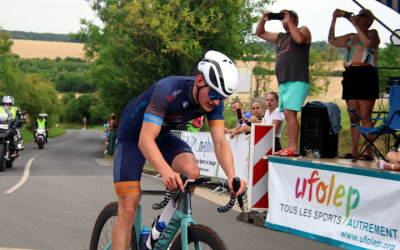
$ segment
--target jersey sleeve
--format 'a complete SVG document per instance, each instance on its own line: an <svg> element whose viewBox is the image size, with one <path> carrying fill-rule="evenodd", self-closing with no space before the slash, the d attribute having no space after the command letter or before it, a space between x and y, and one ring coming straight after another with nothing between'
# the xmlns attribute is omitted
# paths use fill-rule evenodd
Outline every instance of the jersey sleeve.
<svg viewBox="0 0 400 250"><path fill-rule="evenodd" d="M149 122L162 126L162 124L166 115L168 107L168 102L166 94L167 93L171 92L170 91L171 86L169 86L165 84L161 84L161 82L159 82L155 87L152 94L150 98L150 100L145 112L143 120Z"/></svg>
<svg viewBox="0 0 400 250"><path fill-rule="evenodd" d="M207 113L207 116L209 127L224 127L224 119L223 114L224 106L224 102L220 102L220 104L214 108L213 109L211 112Z"/></svg>

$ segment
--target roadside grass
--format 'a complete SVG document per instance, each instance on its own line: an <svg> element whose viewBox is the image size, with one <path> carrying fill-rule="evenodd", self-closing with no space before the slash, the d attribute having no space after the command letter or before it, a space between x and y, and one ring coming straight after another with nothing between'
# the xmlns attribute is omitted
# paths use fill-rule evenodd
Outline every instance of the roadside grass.
<svg viewBox="0 0 400 250"><path fill-rule="evenodd" d="M54 126L49 128L49 138L53 138L58 137L65 134L66 133L66 129L82 129L82 125L81 124L73 123L63 123L58 126ZM23 140L24 143L28 143L34 141L34 137L33 134L34 130L32 129L24 128L20 130ZM104 130L104 126L102 125L88 125L87 128L88 129L100 130Z"/></svg>
<svg viewBox="0 0 400 250"><path fill-rule="evenodd" d="M34 129L23 129L22 128L21 133L23 140L23 142L26 143L34 141L33 130ZM65 134L66 132L64 128L58 127L53 127L49 129L49 138L52 138L60 136Z"/></svg>

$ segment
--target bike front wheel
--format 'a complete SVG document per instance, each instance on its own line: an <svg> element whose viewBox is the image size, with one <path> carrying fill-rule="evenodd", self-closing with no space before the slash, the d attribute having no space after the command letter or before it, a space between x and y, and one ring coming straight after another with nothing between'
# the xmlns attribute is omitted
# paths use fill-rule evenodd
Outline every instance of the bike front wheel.
<svg viewBox="0 0 400 250"><path fill-rule="evenodd" d="M118 202L112 202L107 205L104 208L99 214L94 227L93 230L90 245L90 250L107 249L112 249L111 247L112 231L117 217L118 209ZM131 245L130 250L137 250L137 244L135 230L132 226L131 241Z"/></svg>
<svg viewBox="0 0 400 250"><path fill-rule="evenodd" d="M188 227L188 249L199 249L203 250L208 249L219 250L223 250L228 249L220 238L215 231L208 227L203 225L197 224L199 225L193 225ZM170 248L172 250L182 250L181 239L181 232L174 240Z"/></svg>

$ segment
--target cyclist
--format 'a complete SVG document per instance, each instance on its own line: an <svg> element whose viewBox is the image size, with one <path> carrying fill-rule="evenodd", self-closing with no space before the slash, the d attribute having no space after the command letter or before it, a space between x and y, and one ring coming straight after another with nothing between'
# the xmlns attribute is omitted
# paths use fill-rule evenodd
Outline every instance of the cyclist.
<svg viewBox="0 0 400 250"><path fill-rule="evenodd" d="M130 101L123 111L121 116L122 120L117 137L116 149L114 163L114 182L119 204L117 220L113 229L112 241L114 249L128 249L130 240L131 231L140 197L140 180L145 159L161 174L163 182L169 191L173 192L178 190L185 191L179 173L185 173L189 179L199 178L200 171L193 153L189 145L179 138L173 135L170 130L183 123L206 114L209 122L210 131L215 147L216 156L228 179L230 194L239 195L245 190L247 183L242 179L240 189L235 193L232 188L232 179L236 176L234 168L233 157L228 143L225 138L223 112L223 100L230 96L236 90L238 78L237 70L233 62L225 55L216 51L208 51L198 65L199 74L193 77L173 76L162 79L155 83L140 96ZM174 211L171 200L158 220L168 223Z"/></svg>

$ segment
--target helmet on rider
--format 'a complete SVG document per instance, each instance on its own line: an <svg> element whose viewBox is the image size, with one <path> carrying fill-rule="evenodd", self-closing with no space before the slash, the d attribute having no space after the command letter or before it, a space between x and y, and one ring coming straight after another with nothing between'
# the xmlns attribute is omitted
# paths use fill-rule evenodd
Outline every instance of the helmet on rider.
<svg viewBox="0 0 400 250"><path fill-rule="evenodd" d="M235 92L237 87L238 81L238 73L236 67L232 61L225 55L221 53L216 51L211 50L206 53L204 58L200 62L197 69L201 72L204 77L206 84L220 95L226 98Z"/></svg>
<svg viewBox="0 0 400 250"><path fill-rule="evenodd" d="M44 117L44 115L43 114L39 114L38 117L39 119L43 119Z"/></svg>
<svg viewBox="0 0 400 250"><path fill-rule="evenodd" d="M14 104L14 98L11 96L3 96L2 101L2 105L7 104L11 105L12 107Z"/></svg>
<svg viewBox="0 0 400 250"><path fill-rule="evenodd" d="M47 113L43 113L44 120L45 119L47 119Z"/></svg>

